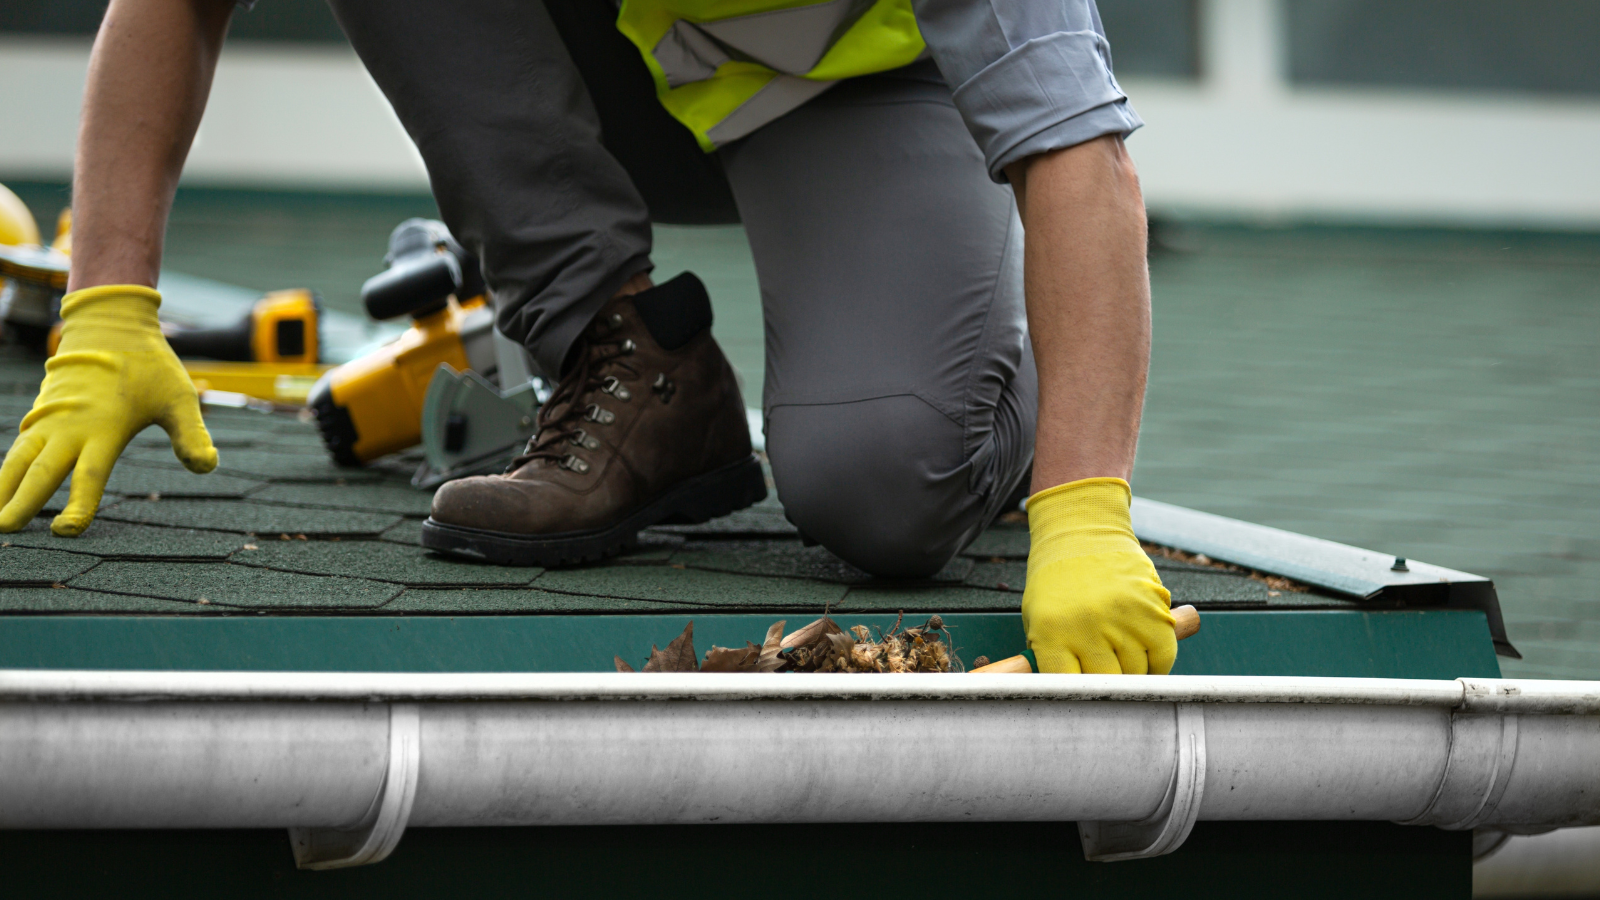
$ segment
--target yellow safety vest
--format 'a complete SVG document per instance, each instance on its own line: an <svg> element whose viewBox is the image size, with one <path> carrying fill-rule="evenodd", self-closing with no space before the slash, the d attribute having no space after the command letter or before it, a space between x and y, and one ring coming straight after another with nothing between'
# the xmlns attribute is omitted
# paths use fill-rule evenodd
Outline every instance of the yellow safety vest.
<svg viewBox="0 0 1600 900"><path fill-rule="evenodd" d="M746 135L816 96L836 81L900 67L915 61L926 49L908 0L623 0L616 25L639 48L655 80L658 97L669 112L692 131L705 151Z"/></svg>

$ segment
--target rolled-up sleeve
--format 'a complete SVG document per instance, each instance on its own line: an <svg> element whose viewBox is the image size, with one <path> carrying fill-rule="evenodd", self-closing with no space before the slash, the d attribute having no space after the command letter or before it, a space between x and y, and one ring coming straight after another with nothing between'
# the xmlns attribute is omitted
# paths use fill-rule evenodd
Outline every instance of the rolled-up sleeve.
<svg viewBox="0 0 1600 900"><path fill-rule="evenodd" d="M1126 135L1143 124L1114 78L1110 49L1093 0L913 0L919 26L930 52L952 90L957 107L984 154L990 177L1004 183L1004 167L1031 155L1071 146L1108 134Z"/></svg>

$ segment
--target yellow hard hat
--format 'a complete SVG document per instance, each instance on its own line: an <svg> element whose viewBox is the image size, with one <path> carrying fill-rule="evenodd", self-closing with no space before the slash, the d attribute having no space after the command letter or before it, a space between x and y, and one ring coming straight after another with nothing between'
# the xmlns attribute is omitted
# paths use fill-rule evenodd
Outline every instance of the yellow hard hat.
<svg viewBox="0 0 1600 900"><path fill-rule="evenodd" d="M40 244L40 237L38 229L32 214L20 198L3 185L0 185L0 245Z"/></svg>

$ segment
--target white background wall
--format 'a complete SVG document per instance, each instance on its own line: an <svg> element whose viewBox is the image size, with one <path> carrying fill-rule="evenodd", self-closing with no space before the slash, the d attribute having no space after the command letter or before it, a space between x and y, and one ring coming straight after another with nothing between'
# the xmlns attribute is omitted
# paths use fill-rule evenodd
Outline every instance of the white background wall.
<svg viewBox="0 0 1600 900"><path fill-rule="evenodd" d="M1202 77L1197 83L1127 78L1125 86L1148 125L1130 141L1153 210L1263 220L1327 219L1428 224L1522 225L1591 229L1600 225L1600 101L1474 92L1291 88L1284 77L1282 31L1277 0L1201 0ZM190 183L384 190L426 190L421 162L380 94L347 48L236 44L224 53L206 117L186 175ZM8 112L0 133L0 178L65 178L69 172L88 45L83 39L0 38L0 82L8 88Z"/></svg>
<svg viewBox="0 0 1600 900"><path fill-rule="evenodd" d="M1202 78L1198 84L1150 83L1128 78L1124 86L1148 125L1130 140L1151 207L1272 218L1336 218L1427 223L1510 224L1594 228L1600 218L1600 101L1462 92L1290 87L1286 79L1278 4L1272 0L1205 0L1200 6Z"/></svg>
<svg viewBox="0 0 1600 900"><path fill-rule="evenodd" d="M207 110L185 171L187 183L241 186L284 186L426 191L428 187L421 159L382 95L349 48L340 46L268 44L229 44L220 61ZM8 86L9 109L0 128L0 178L64 179L70 174L80 104L90 46L87 38L0 37L0 84Z"/></svg>

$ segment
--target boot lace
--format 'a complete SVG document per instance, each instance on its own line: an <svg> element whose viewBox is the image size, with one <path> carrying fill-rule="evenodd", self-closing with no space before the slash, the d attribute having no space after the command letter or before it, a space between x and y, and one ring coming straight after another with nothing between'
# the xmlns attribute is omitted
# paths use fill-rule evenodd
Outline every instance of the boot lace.
<svg viewBox="0 0 1600 900"><path fill-rule="evenodd" d="M587 471L587 464L576 458L568 448L574 445L593 450L600 445L585 430L585 426L610 424L615 418L615 414L589 399L595 392L604 392L625 401L629 395L617 375L637 376L637 371L621 359L633 353L635 347L631 338L604 342L596 336L585 336L579 348L576 362L540 410L536 418L537 431L520 454L512 460L506 469L508 473L537 460Z"/></svg>

